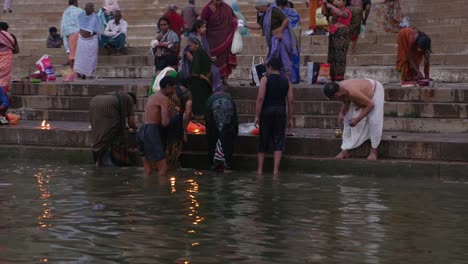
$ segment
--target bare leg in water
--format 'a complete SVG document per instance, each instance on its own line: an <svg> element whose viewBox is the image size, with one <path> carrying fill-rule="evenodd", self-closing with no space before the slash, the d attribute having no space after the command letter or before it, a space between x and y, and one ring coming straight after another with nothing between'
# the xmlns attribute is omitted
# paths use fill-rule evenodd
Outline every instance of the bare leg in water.
<svg viewBox="0 0 468 264"><path fill-rule="evenodd" d="M282 151L274 151L274 168L273 173L276 177L279 173L279 168L282 156Z"/></svg>
<svg viewBox="0 0 468 264"><path fill-rule="evenodd" d="M262 175L263 171L263 167L264 163L265 153L260 152L259 151L257 155L258 159L257 174L260 175Z"/></svg>

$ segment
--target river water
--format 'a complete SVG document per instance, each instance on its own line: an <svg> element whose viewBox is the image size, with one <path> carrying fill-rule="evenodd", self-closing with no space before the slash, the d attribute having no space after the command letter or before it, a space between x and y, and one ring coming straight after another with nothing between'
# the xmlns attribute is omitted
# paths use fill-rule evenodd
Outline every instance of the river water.
<svg viewBox="0 0 468 264"><path fill-rule="evenodd" d="M166 178L143 179L141 169L96 169L91 166L44 164L20 161L3 162L0 171L0 263L283 263L468 263L468 184L464 182L437 181L433 179L389 178L289 174L274 178L270 175L259 177L253 174L233 172L222 175L188 169L180 171Z"/></svg>

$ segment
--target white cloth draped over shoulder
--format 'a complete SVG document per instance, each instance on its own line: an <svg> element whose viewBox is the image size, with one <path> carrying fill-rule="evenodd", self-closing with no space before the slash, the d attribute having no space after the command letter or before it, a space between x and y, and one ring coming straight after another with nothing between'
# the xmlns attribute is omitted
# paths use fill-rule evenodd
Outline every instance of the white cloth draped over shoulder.
<svg viewBox="0 0 468 264"><path fill-rule="evenodd" d="M377 148L381 141L384 117L384 90L383 85L379 82L371 79L367 79L372 83L374 90L371 100L374 104L373 110L354 127L349 126L348 121L349 120L358 116L361 112L362 108L358 108L352 101L350 104L349 109L344 118L344 128L342 138L342 150L348 150L356 148L363 144L367 140L370 138L371 142L372 148Z"/></svg>
<svg viewBox="0 0 468 264"><path fill-rule="evenodd" d="M92 76L95 70L97 65L98 55L99 42L98 35L95 35L89 38L84 38L81 36L79 36L75 61L74 66L74 71L78 73L82 74L86 76Z"/></svg>

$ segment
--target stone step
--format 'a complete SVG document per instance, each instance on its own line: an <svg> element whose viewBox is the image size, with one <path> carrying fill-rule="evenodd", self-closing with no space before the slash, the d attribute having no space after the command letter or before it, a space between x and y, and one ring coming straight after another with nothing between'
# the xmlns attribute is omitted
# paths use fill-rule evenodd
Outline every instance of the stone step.
<svg viewBox="0 0 468 264"><path fill-rule="evenodd" d="M458 181L463 181L463 176L468 169L468 163L462 162L427 161L415 160L389 159L383 159L376 161L370 161L360 158L353 158L339 161L333 158L325 157L311 157L284 155L281 161L280 172L291 172L316 175L318 174L325 175L364 175L376 177L409 177L426 177L434 179L450 179ZM209 165L206 152L183 151L181 159L183 168L207 169ZM234 154L232 159L233 169L251 172L256 171L257 165L257 155ZM273 167L273 157L267 155L265 160L264 171L269 176ZM31 146L28 151L14 152L16 156L29 157ZM74 160L82 158L81 151L72 156Z"/></svg>
<svg viewBox="0 0 468 264"><path fill-rule="evenodd" d="M392 116L420 118L460 118L464 119L468 117L468 103L445 103L423 102L397 102L387 101L385 105L384 115ZM61 110L65 111L72 110L88 110L89 104L92 97L58 96L47 96L31 95L29 96L15 96L14 100L11 104L11 108L18 108L25 107L34 109L55 110ZM318 101L296 100L294 104L294 113L298 115L337 115L340 110L341 103L334 101ZM236 100L238 114L251 114L255 113L255 98L248 100L244 99ZM139 97L136 107L137 111L144 111L144 107L147 99Z"/></svg>
<svg viewBox="0 0 468 264"><path fill-rule="evenodd" d="M400 131L416 133L468 133L468 119L432 118L391 117L386 115L384 123L384 131ZM51 122L58 121L69 121L88 122L89 116L87 110L69 110L65 111L61 110L43 109L22 108L17 110L21 112L21 120L36 120L38 121L47 120ZM294 128L310 128L333 129L338 127L336 116L328 115L318 115L296 114L294 117ZM251 112L250 114L238 114L239 123L249 123L254 122L254 116ZM142 110L136 113L138 122L142 122L144 113Z"/></svg>
<svg viewBox="0 0 468 264"><path fill-rule="evenodd" d="M103 51L98 59L98 65L104 66L115 65L119 65L126 66L130 65L137 66L154 66L154 57L151 55L139 55L117 56L111 56L103 55ZM396 55L392 54L359 54L355 55L348 55L347 62L348 66L391 66L395 65ZM468 55L455 55L433 54L431 57L431 65L440 65L463 66L467 65ZM307 62L327 62L327 54L303 54L301 57L301 67L306 67ZM25 65L15 63L16 66L23 67L34 65L38 58L28 56L29 59L23 58L20 59L21 55L16 57L19 63L26 63ZM239 54L237 57L238 65L250 65L252 62L253 55L247 55ZM50 56L54 65L65 62L69 59L64 53L60 56ZM256 60L261 57L266 60L265 56L256 56Z"/></svg>
<svg viewBox="0 0 468 264"><path fill-rule="evenodd" d="M392 132L384 132L379 150L380 157L390 159L408 159L468 162L468 134L416 133ZM51 124L52 130L40 129L40 121L22 121L20 125L14 126L0 127L2 131L1 145L19 145L69 147L91 147L91 140L88 122L61 122L57 121ZM293 129L294 136L287 136L285 155L313 157L333 157L340 150L341 139L335 138L332 129ZM257 137L253 136L240 135L236 141L235 150L236 154L256 154L257 148ZM189 135L188 143L184 146L184 151L206 152L206 139L204 135ZM358 157L366 157L371 145L367 143L357 149L352 151L352 155ZM131 142L135 142L133 133Z"/></svg>
<svg viewBox="0 0 468 264"><path fill-rule="evenodd" d="M151 81L151 79L98 79L96 80L82 80L71 83L64 83L59 80L55 82L46 82L38 84L24 83L20 82L12 84L11 92L13 96L32 96L67 97L92 97L96 95L112 92L118 90L130 91L135 93L138 98L146 98ZM385 97L387 102L410 102L425 103L425 102L450 104L455 103L468 103L468 83L436 83L434 88L425 87L423 88L402 88L397 84L388 84L384 85L385 91ZM327 101L322 92L322 85L308 85L303 83L294 85L294 95L296 101L311 101L318 102ZM249 86L249 81L232 81L230 86L225 89L237 100L254 100L258 92L258 88Z"/></svg>
<svg viewBox="0 0 468 264"><path fill-rule="evenodd" d="M94 75L100 78L151 78L154 73L154 67L150 66L130 66L126 65L110 66L104 66L98 65ZM378 80L383 83L397 82L399 80L399 76L395 71L393 66L352 66L347 67L346 78L360 78L364 77ZM468 82L468 68L459 66L433 66L431 69L431 78L438 82ZM251 67L248 65L241 65L233 70L233 74L229 77L232 79L247 80L251 80ZM28 69L19 69L15 71L15 76L24 76L36 70L34 65L30 65ZM301 67L301 77L304 81L308 73L306 67ZM69 69L65 66L57 66L56 69L59 72L64 69Z"/></svg>

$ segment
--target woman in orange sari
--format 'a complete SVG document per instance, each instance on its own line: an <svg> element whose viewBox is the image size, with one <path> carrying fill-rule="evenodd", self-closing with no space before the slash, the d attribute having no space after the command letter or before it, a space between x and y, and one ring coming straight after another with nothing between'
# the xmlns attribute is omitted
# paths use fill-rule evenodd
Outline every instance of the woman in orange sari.
<svg viewBox="0 0 468 264"><path fill-rule="evenodd" d="M15 36L8 32L8 24L4 22L0 22L0 86L3 87L5 94L9 91L12 74L13 64L14 59L13 54L18 52L18 47L17 42Z"/></svg>
<svg viewBox="0 0 468 264"><path fill-rule="evenodd" d="M429 79L430 56L431 52L431 39L425 33L412 28L402 28L398 34L398 52L396 66L396 70L400 73L400 77L402 85L414 84L414 83L423 78L423 74L419 71L419 67L423 59L424 59L424 79Z"/></svg>
<svg viewBox="0 0 468 264"><path fill-rule="evenodd" d="M221 0L212 0L201 10L200 18L207 21L206 27L207 25L206 35L210 48L211 56L216 57L215 64L218 68L224 84L227 85L227 79L232 72L232 70L237 64L235 55L231 53L231 48L235 31L237 30L237 19L231 7Z"/></svg>

